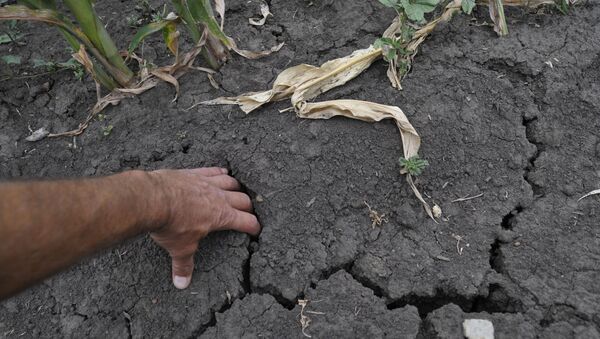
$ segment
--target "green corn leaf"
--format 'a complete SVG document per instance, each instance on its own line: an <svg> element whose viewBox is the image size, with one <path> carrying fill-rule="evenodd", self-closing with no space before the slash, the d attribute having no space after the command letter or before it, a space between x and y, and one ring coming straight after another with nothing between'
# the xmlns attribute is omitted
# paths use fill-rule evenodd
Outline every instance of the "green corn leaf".
<svg viewBox="0 0 600 339"><path fill-rule="evenodd" d="M109 73L123 86L126 87L133 77L133 74L126 65L122 57L121 57L115 44L103 25L100 21L94 9L90 0L64 0L64 2L73 14L79 23L84 33L96 48L110 63Z"/></svg>
<svg viewBox="0 0 600 339"><path fill-rule="evenodd" d="M556 0L556 6L559 11L563 14L568 14L569 8L569 1L567 0Z"/></svg>
<svg viewBox="0 0 600 339"><path fill-rule="evenodd" d="M212 9L208 0L189 0L187 1L192 17L199 23L203 24L208 29L210 33L221 41L226 47L231 47L231 43L229 39L221 29L219 24L213 14Z"/></svg>
<svg viewBox="0 0 600 339"><path fill-rule="evenodd" d="M198 24L192 15L187 4L187 0L184 4L183 0L172 0L174 6L179 17L183 19L183 21L191 36L194 42L197 43L201 37L201 33L198 27Z"/></svg>
<svg viewBox="0 0 600 339"><path fill-rule="evenodd" d="M128 53L131 54L145 38L157 32L162 31L168 26L176 24L170 20L163 20L158 22L153 22L139 29L132 40L130 44L128 49Z"/></svg>

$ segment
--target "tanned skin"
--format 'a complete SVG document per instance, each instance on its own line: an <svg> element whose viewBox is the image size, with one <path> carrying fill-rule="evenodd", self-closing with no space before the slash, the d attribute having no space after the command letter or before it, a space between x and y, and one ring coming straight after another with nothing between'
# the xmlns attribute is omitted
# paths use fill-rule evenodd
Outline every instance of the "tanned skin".
<svg viewBox="0 0 600 339"><path fill-rule="evenodd" d="M256 235L260 232L260 226L252 211L251 200L246 194L239 192L240 186L235 179L227 175L227 170L220 168L202 168L189 170L164 170L151 172L133 171L102 178L91 179L39 182L0 183L0 300L16 293L77 262L87 256L141 234L150 233L153 240L170 254L172 261L172 277L175 287L182 289L190 285L194 265L193 258L200 240L213 231L234 230Z"/></svg>

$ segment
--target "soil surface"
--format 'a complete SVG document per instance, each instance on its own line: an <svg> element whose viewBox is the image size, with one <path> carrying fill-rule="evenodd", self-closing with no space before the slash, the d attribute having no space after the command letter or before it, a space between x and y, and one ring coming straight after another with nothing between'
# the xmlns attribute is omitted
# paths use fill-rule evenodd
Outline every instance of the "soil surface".
<svg viewBox="0 0 600 339"><path fill-rule="evenodd" d="M589 0L565 17L550 9L536 11L508 10L510 36L498 39L487 23L487 8L478 8L473 17L461 15L441 27L425 42L400 92L391 88L386 77L386 63L378 62L356 79L318 99L362 99L401 107L424 140L420 154L431 163L416 185L444 210L444 219L438 225L428 218L399 173L398 159L401 154L398 131L392 121L372 124L340 118L327 121L300 120L291 113L278 113L290 103L273 104L246 116L235 107L189 107L202 100L268 88L280 70L301 63L318 64L368 46L382 33L395 14L375 1L269 1L273 15L262 28L249 26L247 19L259 15L259 1L228 1L226 30L245 48L258 50L283 42L287 45L271 57L253 61L234 56L217 77L223 88L215 91L201 72L183 77L180 100L171 103L175 91L166 84L109 109L79 138L25 142L30 130L45 127L56 132L71 129L84 119L96 96L92 81L76 81L69 71L0 82L0 179L55 178L107 175L130 169L188 168L214 165L227 166L255 200L255 210L264 228L258 239L235 233L216 233L203 241L196 259L196 272L190 289L178 291L171 286L169 259L146 235L90 259L13 298L0 303L0 337L204 337L209 338L304 337L301 320L310 321L303 331L314 338L348 337L397 338L462 338L463 319L490 319L494 325L497 338L600 338L600 199L591 197L578 203L578 198L600 185L600 5ZM69 58L55 31L33 24L21 24L25 46L1 45L1 54L20 54L24 63L18 67L1 66L2 76L40 73L27 62L36 58L63 61ZM126 2L98 2L98 9L123 49L133 32L124 18L136 13ZM156 36L144 44L144 56L160 65L171 61ZM373 228L365 202L388 219L386 223ZM297 300L309 300L303 311Z"/></svg>

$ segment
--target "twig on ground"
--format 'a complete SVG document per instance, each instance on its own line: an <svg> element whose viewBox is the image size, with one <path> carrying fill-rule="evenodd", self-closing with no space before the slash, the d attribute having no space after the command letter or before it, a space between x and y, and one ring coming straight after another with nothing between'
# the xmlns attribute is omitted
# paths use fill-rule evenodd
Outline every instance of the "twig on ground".
<svg viewBox="0 0 600 339"><path fill-rule="evenodd" d="M452 234L452 237L456 240L457 240L456 244L456 248L459 255L462 255L463 252L465 247L462 246L461 247L461 242L465 240L464 239L462 236L456 234ZM470 244L466 243L466 247L469 247L469 245Z"/></svg>
<svg viewBox="0 0 600 339"><path fill-rule="evenodd" d="M301 306L300 318L300 322L302 329L302 334L306 337L311 338L312 336L306 333L306 329L309 327L311 320L308 316L304 315L304 311L307 306L309 301L304 299L299 299L297 304Z"/></svg>
<svg viewBox="0 0 600 339"><path fill-rule="evenodd" d="M482 197L484 196L484 193L481 193L481 194L474 196L464 196L466 197L456 199L451 202L453 203L467 201Z"/></svg>

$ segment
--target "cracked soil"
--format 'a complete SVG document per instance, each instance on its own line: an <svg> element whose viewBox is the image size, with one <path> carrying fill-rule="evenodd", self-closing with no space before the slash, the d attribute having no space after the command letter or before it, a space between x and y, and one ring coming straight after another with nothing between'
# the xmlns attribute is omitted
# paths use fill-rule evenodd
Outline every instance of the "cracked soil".
<svg viewBox="0 0 600 339"><path fill-rule="evenodd" d="M251 27L247 19L259 14L259 1L228 1L226 31L248 49L263 49L285 41L286 47L269 57L255 61L234 57L217 76L223 90L214 90L201 72L183 77L180 100L171 103L175 91L166 84L110 109L80 137L27 143L28 127L63 131L77 126L96 97L91 81L79 82L67 72L0 83L0 180L106 175L129 169L187 168L212 165L227 166L252 197L264 231L255 239L236 233L213 234L200 244L193 284L183 292L171 287L169 258L145 236L95 256L0 305L0 337L136 337L271 338L303 337L298 300L309 300L303 314L311 320L304 332L315 338L462 338L462 320L479 317L493 321L497 338L600 338L600 199L590 198L577 203L578 197L600 186L600 6L591 0L565 17L550 9L536 11L508 10L510 36L498 39L486 22L487 9L478 7L473 18L461 14L440 28L424 43L400 93L389 86L381 60L356 79L318 99L360 99L401 107L424 140L420 155L431 163L417 183L421 190L444 210L444 220L438 224L430 221L400 175L398 131L391 121L372 124L350 120L308 121L278 111L287 107L287 102L267 106L247 116L234 107L198 107L186 110L195 103L220 96L265 89L284 68L301 63L317 64L367 46L380 35L395 15L373 0L269 1L273 15L263 27ZM21 55L23 59L67 60L68 55L59 44L48 46L47 41L59 41L57 33L37 24L22 24L27 46L0 46L0 52ZM97 5L109 29L123 45L133 31L123 18L136 13L124 2L104 2ZM161 65L170 61L157 36L144 44L144 56ZM386 217L387 222L373 228L365 202ZM14 72L37 72L25 63ZM103 136L102 127L114 126L109 136ZM458 198L481 195L475 199L453 203Z"/></svg>

